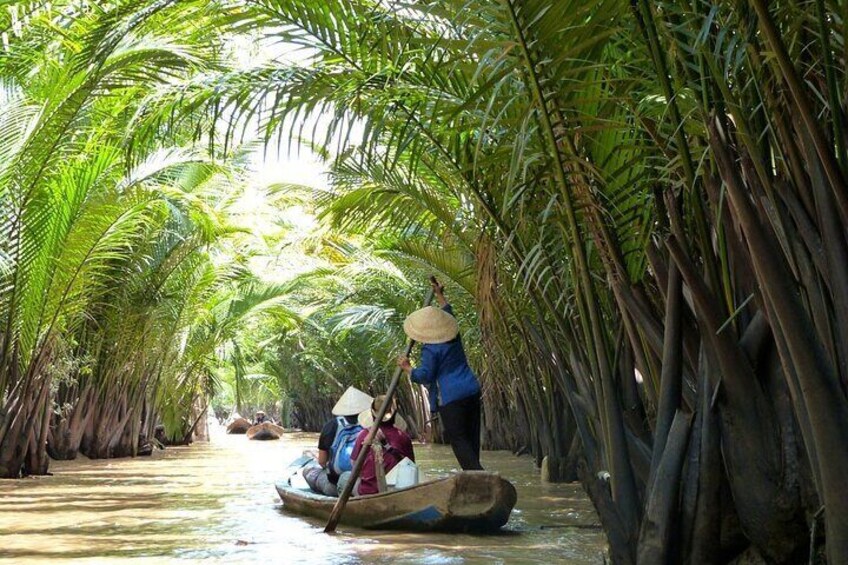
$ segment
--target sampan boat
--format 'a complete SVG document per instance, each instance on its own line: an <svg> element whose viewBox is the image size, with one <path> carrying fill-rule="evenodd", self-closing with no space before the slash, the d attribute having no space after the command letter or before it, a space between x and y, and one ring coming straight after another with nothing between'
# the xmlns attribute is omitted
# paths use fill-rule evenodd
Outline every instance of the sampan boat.
<svg viewBox="0 0 848 565"><path fill-rule="evenodd" d="M251 427L250 421L245 418L241 417L237 417L231 422L227 426L227 434L245 434L247 430Z"/></svg>
<svg viewBox="0 0 848 565"><path fill-rule="evenodd" d="M247 429L246 433L248 440L275 440L280 438L285 429L271 422L262 422L264 423L257 424Z"/></svg>
<svg viewBox="0 0 848 565"><path fill-rule="evenodd" d="M495 473L483 471L467 471L408 487L372 495L350 498L340 520L342 524L367 529L380 529L417 531L476 532L497 530L507 522L517 499L516 491L513 485ZM283 502L284 510L321 519L327 521L338 498L317 494L307 488L292 486L291 479L276 483L276 488Z"/></svg>

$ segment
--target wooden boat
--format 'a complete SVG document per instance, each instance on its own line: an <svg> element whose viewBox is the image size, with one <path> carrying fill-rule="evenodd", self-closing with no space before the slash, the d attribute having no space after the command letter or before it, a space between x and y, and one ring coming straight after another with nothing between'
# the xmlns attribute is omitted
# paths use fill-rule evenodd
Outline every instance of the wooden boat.
<svg viewBox="0 0 848 565"><path fill-rule="evenodd" d="M279 439L284 431L284 428L271 422L263 422L249 428L246 432L247 438L250 440L274 440Z"/></svg>
<svg viewBox="0 0 848 565"><path fill-rule="evenodd" d="M498 474L484 471L467 471L408 487L372 495L350 498L341 517L341 524L368 529L384 529L418 531L436 531L457 532L497 530L507 522L517 499L516 491L513 485ZM296 513L327 520L337 500L291 484L293 480L289 480L276 483L276 488L283 502L284 509ZM291 475L296 471L290 467Z"/></svg>
<svg viewBox="0 0 848 565"><path fill-rule="evenodd" d="M245 434L251 426L250 421L242 417L238 417L231 422L227 426L227 434Z"/></svg>

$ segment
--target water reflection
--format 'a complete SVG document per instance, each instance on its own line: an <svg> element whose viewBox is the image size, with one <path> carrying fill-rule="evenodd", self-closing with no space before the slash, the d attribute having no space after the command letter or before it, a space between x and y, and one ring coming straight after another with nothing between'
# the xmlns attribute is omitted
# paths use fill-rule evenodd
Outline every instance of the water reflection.
<svg viewBox="0 0 848 565"><path fill-rule="evenodd" d="M54 462L51 469L55 476L0 482L0 561L24 564L46 562L107 563L131 558L133 563L159 563L201 560L224 563L267 562L332 563L426 563L430 564L532 562L600 563L605 541L600 530L572 527L596 524L598 519L581 489L575 485L540 485L529 458L515 458L510 453L484 452L483 464L511 479L518 489L518 505L505 531L495 536L369 532L342 527L336 535L323 535L323 523L285 513L272 486L283 465L316 443L314 434L287 434L282 441L252 442L243 437L217 434L212 443L183 448L171 448L150 458L115 460ZM416 446L417 457L430 476L452 471L455 463L448 449L441 446Z"/></svg>

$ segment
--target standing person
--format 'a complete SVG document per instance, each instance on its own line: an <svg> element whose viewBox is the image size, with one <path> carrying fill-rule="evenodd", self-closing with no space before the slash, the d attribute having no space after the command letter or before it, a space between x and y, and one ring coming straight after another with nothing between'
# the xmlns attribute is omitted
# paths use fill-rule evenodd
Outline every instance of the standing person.
<svg viewBox="0 0 848 565"><path fill-rule="evenodd" d="M331 410L334 418L326 422L319 437L317 463L303 470L303 475L312 490L328 496L338 496L338 481L341 474L351 470L352 464L351 454L357 437L362 430L358 422L358 415L371 407L372 400L371 396L351 386L344 393Z"/></svg>
<svg viewBox="0 0 848 565"><path fill-rule="evenodd" d="M353 494L359 496L378 493L377 463L373 449L374 445L381 451L383 471L388 474L402 459L408 458L414 462L414 452L411 439L401 427L402 420L396 414L396 403L394 399L386 412L376 432L370 452L366 455L357 484L354 489ZM360 422L364 428L358 435L352 455L352 459L356 461L376 415L385 399L385 394L374 399L369 412L364 412L360 417Z"/></svg>
<svg viewBox="0 0 848 565"><path fill-rule="evenodd" d="M444 288L434 278L431 283L440 308L429 306L419 309L408 316L404 323L404 331L412 339L422 344L420 365L414 369L406 356L399 357L398 364L413 382L425 385L430 390L436 386L437 406L443 427L462 470L483 470L479 460L480 448L481 387L478 380L468 363L458 331L458 326L451 307L444 295Z"/></svg>

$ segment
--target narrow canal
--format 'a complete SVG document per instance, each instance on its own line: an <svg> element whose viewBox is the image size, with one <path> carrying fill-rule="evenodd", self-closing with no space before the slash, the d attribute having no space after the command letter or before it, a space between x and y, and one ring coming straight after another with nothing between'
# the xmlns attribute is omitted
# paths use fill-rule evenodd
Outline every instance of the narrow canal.
<svg viewBox="0 0 848 565"><path fill-rule="evenodd" d="M147 458L112 460L55 462L50 466L54 476L0 482L0 562L20 564L43 563L184 563L199 560L224 563L417 563L440 564L469 563L601 563L605 542L594 511L579 485L541 485L530 459L503 452L484 452L483 464L510 479L518 488L518 504L506 528L499 535L421 534L364 531L341 527L337 535L325 535L319 522L285 513L272 485L286 463L317 443L314 434L287 434L281 441L251 442L244 437L213 434L212 442L184 448L170 448ZM456 466L448 447L416 444L417 459L429 476L444 474Z"/></svg>

